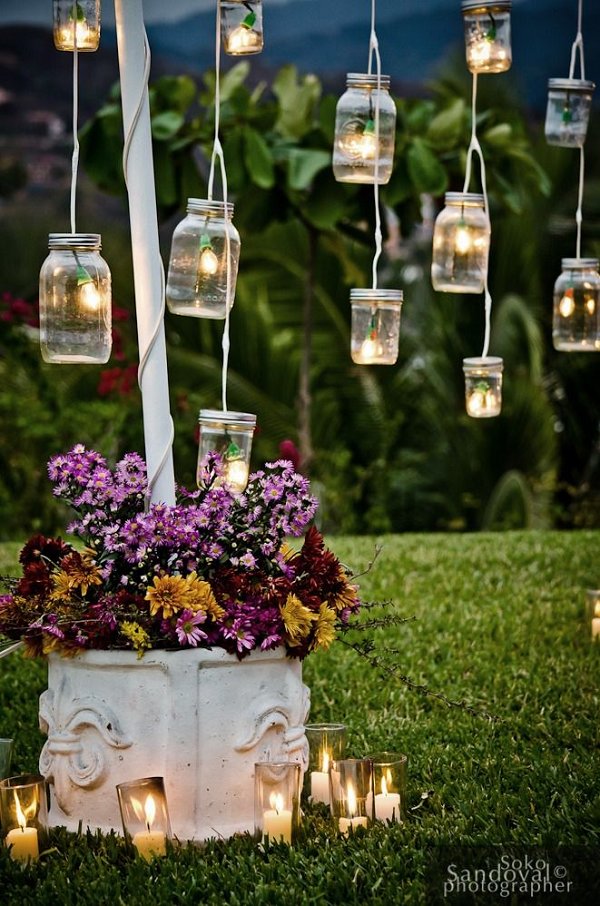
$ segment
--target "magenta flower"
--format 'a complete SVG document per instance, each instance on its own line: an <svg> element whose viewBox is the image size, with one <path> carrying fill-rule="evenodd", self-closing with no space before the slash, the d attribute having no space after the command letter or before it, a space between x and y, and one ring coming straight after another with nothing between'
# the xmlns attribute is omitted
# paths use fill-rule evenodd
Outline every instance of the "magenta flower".
<svg viewBox="0 0 600 906"><path fill-rule="evenodd" d="M189 644L193 647L197 647L199 641L207 638L207 634L197 627L206 621L206 613L202 612L194 613L188 610L183 610L177 621L176 627L176 631L179 643L183 645Z"/></svg>

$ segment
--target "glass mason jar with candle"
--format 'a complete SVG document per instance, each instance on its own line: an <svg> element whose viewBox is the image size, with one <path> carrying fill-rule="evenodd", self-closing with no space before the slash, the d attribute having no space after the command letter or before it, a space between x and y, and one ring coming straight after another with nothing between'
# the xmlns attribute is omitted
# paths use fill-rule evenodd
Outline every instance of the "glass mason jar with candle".
<svg viewBox="0 0 600 906"><path fill-rule="evenodd" d="M118 784L116 788L125 838L134 848L139 856L147 861L166 855L167 840L171 838L170 821L163 777L149 777Z"/></svg>
<svg viewBox="0 0 600 906"><path fill-rule="evenodd" d="M499 357L482 357L464 358L463 363L463 368L465 379L465 389L466 411L468 415L474 418L488 418L497 416L501 413L502 399L502 388L503 360Z"/></svg>
<svg viewBox="0 0 600 906"><path fill-rule="evenodd" d="M240 494L245 490L248 481L250 469L250 460L253 436L256 425L256 414L204 409L199 412L199 442L197 480L199 487L203 484L203 471L206 455L212 451L222 455L224 472L220 482L233 493Z"/></svg>
<svg viewBox="0 0 600 906"><path fill-rule="evenodd" d="M345 750L346 734L346 724L309 724L304 727L309 747L309 761L305 779L308 794L312 802L320 802L330 805L330 789L329 772L332 763L343 758Z"/></svg>
<svg viewBox="0 0 600 906"><path fill-rule="evenodd" d="M374 817L373 780L373 763L370 758L358 759L349 758L332 762L330 773L331 815L336 819L340 832L346 836L361 827L365 828L372 823Z"/></svg>
<svg viewBox="0 0 600 906"><path fill-rule="evenodd" d="M392 365L396 363L398 355L401 309L404 294L400 290L352 289L350 295L352 313L351 356L354 363L367 365L371 364Z"/></svg>
<svg viewBox="0 0 600 906"><path fill-rule="evenodd" d="M512 5L511 0L493 0L489 3L484 0L462 0L462 12L464 25L467 66L472 73L499 73L508 70L512 63L510 14Z"/></svg>
<svg viewBox="0 0 600 906"><path fill-rule="evenodd" d="M100 254L101 238L99 234L49 234L49 254L41 268L39 284L40 326L40 340L42 356L45 362L71 364L102 364L108 362L112 346L111 274L108 266Z"/></svg>
<svg viewBox="0 0 600 906"><path fill-rule="evenodd" d="M224 52L230 55L239 56L260 53L264 47L262 12L262 0L221 0L221 35Z"/></svg>
<svg viewBox="0 0 600 906"><path fill-rule="evenodd" d="M435 290L444 292L463 293L481 293L484 289L487 273L491 231L488 217L485 210L483 194L448 192L445 196L445 206L436 219L433 238L432 272L432 283Z"/></svg>
<svg viewBox="0 0 600 906"><path fill-rule="evenodd" d="M560 351L575 351L592 352L600 350L600 288L599 259L568 258L562 260L562 272L554 285L553 326L553 346Z"/></svg>
<svg viewBox="0 0 600 906"><path fill-rule="evenodd" d="M28 774L0 779L0 824L5 846L10 848L9 855L13 860L24 863L37 861L40 852L44 847L47 822L47 792L45 779L39 775Z"/></svg>
<svg viewBox="0 0 600 906"><path fill-rule="evenodd" d="M292 844L300 825L300 805L301 765L295 762L260 762L255 764L255 832L257 839L269 843L281 843Z"/></svg>
<svg viewBox="0 0 600 906"><path fill-rule="evenodd" d="M100 38L101 23L100 0L53 0L53 33L55 48L61 51L72 51L76 48L78 52L88 52L97 50Z"/></svg>
<svg viewBox="0 0 600 906"><path fill-rule="evenodd" d="M178 224L173 234L166 289L166 299L170 311L179 315L216 319L225 319L228 299L230 308L234 302L240 251L240 236L232 221L234 206L230 203L190 198L187 205L187 216ZM228 283L227 257L229 253L229 288Z"/></svg>
<svg viewBox="0 0 600 906"><path fill-rule="evenodd" d="M383 752L372 756L374 785L374 814L375 820L386 822L400 823L406 818L406 808L407 756L402 754L389 752Z"/></svg>
<svg viewBox="0 0 600 906"><path fill-rule="evenodd" d="M390 78L387 74L380 77L380 89L377 88L377 75L350 72L347 76L347 90L338 101L336 112L333 158L333 168L335 179L340 182L366 184L387 184L391 176L394 155L396 117L396 107L389 93ZM376 110L379 104L379 144L376 133Z"/></svg>
<svg viewBox="0 0 600 906"><path fill-rule="evenodd" d="M583 147L586 138L592 101L592 97L595 85L592 81L568 78L564 79L554 78L548 81L548 98L545 125L545 136L548 144L566 147Z"/></svg>

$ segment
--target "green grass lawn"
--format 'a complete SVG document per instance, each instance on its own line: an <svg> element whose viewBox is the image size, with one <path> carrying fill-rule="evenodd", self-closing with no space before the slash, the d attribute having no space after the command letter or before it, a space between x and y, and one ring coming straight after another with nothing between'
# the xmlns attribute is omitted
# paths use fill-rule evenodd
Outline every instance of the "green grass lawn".
<svg viewBox="0 0 600 906"><path fill-rule="evenodd" d="M307 808L302 839L294 848L276 847L265 854L249 837L186 848L150 865L129 856L121 840L53 833L51 847L36 866L22 870L0 850L0 901L4 904L268 904L422 904L477 901L442 899L441 879L446 878L447 847L466 847L457 857L467 860L472 847L500 847L499 853L542 847L555 862L571 854L575 887L564 903L582 903L600 881L600 802L598 777L600 645L592 646L583 618L585 588L600 586L599 533L514 533L459 536L417 535L385 537L383 552L361 583L363 598L394 600L397 613L415 620L376 634L379 648L395 648L398 669L415 681L496 716L496 720L478 717L406 688L399 680L381 675L340 643L307 659L303 677L312 690L311 721L341 721L348 725L349 754L360 756L384 749L405 752L409 758L408 818L404 826L377 827L346 840L337 836L324 811ZM35 771L43 739L37 727L37 698L45 686L45 665L12 655L0 661L0 735L16 738L14 772ZM374 538L334 539L331 547L358 572L372 559ZM18 545L0 545L0 574L13 570ZM528 897L500 902L538 902Z"/></svg>

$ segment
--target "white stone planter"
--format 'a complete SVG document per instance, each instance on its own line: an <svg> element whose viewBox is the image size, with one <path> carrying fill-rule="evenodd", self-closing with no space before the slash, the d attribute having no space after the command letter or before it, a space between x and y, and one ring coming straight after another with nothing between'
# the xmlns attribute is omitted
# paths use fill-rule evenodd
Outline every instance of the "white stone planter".
<svg viewBox="0 0 600 906"><path fill-rule="evenodd" d="M71 659L53 655L49 658L48 690L40 697L40 726L48 737L40 756L40 771L51 784L50 826L64 826L75 832L81 822L84 829L123 832L115 787L118 783L148 776L162 776L165 780L173 834L181 840L201 840L217 836L227 837L254 828L254 762L266 760L299 761L306 770L308 749L303 727L309 709L309 690L302 683L300 661L287 659L283 651L255 652L241 662L223 650L150 651L139 660L135 652L89 651Z"/></svg>

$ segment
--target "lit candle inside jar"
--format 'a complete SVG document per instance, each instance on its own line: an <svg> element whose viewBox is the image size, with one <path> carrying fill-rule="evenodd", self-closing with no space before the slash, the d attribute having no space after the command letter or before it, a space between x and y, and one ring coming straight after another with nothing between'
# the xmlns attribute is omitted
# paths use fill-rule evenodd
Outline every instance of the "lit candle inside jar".
<svg viewBox="0 0 600 906"><path fill-rule="evenodd" d="M292 840L292 812L284 808L284 800L282 795L277 793L271 793L269 799L271 808L263 812L263 835L267 837L269 842L283 842L291 844Z"/></svg>
<svg viewBox="0 0 600 906"><path fill-rule="evenodd" d="M148 794L144 807L143 815L147 830L145 831L136 833L133 837L133 843L139 855L147 861L150 861L154 857L166 855L166 834L162 831L153 831L152 828L156 815L156 805L152 795ZM131 800L134 809L139 818L142 816L142 811L141 804L135 799Z"/></svg>
<svg viewBox="0 0 600 906"><path fill-rule="evenodd" d="M348 781L347 790L347 812L349 817L339 817L339 829L341 833L347 836L351 830L354 830L359 827L367 827L368 821L366 816L360 816L356 815L358 808L356 795L352 783Z"/></svg>
<svg viewBox="0 0 600 906"><path fill-rule="evenodd" d="M592 639L597 639L600 635L600 617L594 617L591 622L591 629Z"/></svg>
<svg viewBox="0 0 600 906"><path fill-rule="evenodd" d="M16 815L19 827L8 832L5 843L7 847L10 847L10 857L16 861L33 861L37 860L39 856L38 835L37 828L27 827L27 819L21 807L16 791L14 791Z"/></svg>
<svg viewBox="0 0 600 906"><path fill-rule="evenodd" d="M385 821L400 822L400 795L397 793L388 792L388 781L391 785L391 775L388 768L387 775L387 783L384 775L381 779L381 793L375 796L375 817L381 821Z"/></svg>
<svg viewBox="0 0 600 906"><path fill-rule="evenodd" d="M313 802L321 802L326 804L330 804L329 776L330 753L324 750L321 754L321 770L311 772L311 797Z"/></svg>

